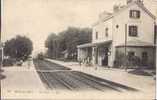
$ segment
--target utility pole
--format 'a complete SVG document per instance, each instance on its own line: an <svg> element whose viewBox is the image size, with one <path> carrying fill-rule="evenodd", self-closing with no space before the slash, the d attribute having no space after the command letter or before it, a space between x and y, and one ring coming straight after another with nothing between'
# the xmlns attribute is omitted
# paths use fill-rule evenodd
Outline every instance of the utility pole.
<svg viewBox="0 0 157 100"><path fill-rule="evenodd" d="M154 62L156 68L157 66L157 61L156 63L157 57L157 24L156 26L157 23L155 21L154 26L154 42L155 48L154 46L155 50L154 49L155 53L154 51L155 55L155 62L154 60L155 64Z"/></svg>
<svg viewBox="0 0 157 100"><path fill-rule="evenodd" d="M124 47L125 51L124 49L125 57L125 61L124 59L125 63L124 62L125 66L124 64L125 68L126 72L127 70L127 24L125 24L125 49Z"/></svg>

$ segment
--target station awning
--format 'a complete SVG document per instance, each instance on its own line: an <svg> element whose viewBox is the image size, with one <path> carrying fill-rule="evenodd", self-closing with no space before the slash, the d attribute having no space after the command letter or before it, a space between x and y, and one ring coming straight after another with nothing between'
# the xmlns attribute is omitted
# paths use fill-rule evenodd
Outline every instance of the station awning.
<svg viewBox="0 0 157 100"><path fill-rule="evenodd" d="M93 47L95 45L92 43L85 43L87 44L78 45L77 48L84 48Z"/></svg>
<svg viewBox="0 0 157 100"><path fill-rule="evenodd" d="M112 43L112 40L109 40L100 42L92 43L88 43L76 46L78 47L76 48L86 48L98 46L105 45Z"/></svg>

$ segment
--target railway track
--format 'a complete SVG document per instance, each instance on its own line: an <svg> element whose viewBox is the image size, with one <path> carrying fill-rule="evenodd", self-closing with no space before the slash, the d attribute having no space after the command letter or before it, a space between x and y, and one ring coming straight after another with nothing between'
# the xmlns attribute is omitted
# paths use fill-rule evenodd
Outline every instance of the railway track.
<svg viewBox="0 0 157 100"><path fill-rule="evenodd" d="M89 90L96 90L102 92L109 90L113 91L122 92L124 92L121 90L134 90L133 88L123 85L116 83L103 79L93 76L80 72L71 70L68 68L54 64L49 62L45 61L34 61L36 68L37 71L42 81L46 86L48 88L52 90L67 90L72 91Z"/></svg>

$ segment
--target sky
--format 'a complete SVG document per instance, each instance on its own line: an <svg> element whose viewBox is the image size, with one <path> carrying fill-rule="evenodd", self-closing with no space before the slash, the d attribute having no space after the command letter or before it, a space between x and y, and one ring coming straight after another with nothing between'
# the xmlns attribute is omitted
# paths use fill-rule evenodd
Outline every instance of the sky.
<svg viewBox="0 0 157 100"><path fill-rule="evenodd" d="M44 43L48 35L52 33L57 33L66 29L70 26L81 27L91 27L92 24L97 21L98 17L99 14L105 10L105 11L112 12L112 8L114 4L120 4L122 5L126 3L126 0L2 0L2 41L5 41L16 36L16 35L20 35L29 37L33 42L34 52L32 53L37 53L37 52L45 50L44 45ZM152 13L157 15L157 0L144 0L145 5Z"/></svg>

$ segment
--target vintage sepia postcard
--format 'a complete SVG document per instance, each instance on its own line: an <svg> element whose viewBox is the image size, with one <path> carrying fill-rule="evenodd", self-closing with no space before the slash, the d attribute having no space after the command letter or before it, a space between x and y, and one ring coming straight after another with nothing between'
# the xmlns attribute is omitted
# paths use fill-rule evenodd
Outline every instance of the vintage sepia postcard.
<svg viewBox="0 0 157 100"><path fill-rule="evenodd" d="M156 70L157 48L156 50L157 42L157 0L1 0L1 23L0 46L0 62L1 100L156 100Z"/></svg>

